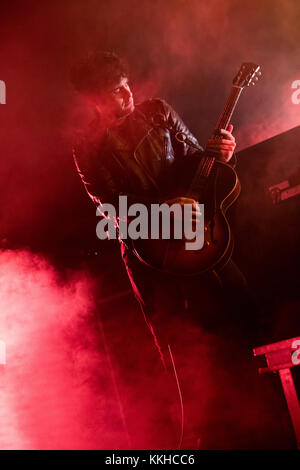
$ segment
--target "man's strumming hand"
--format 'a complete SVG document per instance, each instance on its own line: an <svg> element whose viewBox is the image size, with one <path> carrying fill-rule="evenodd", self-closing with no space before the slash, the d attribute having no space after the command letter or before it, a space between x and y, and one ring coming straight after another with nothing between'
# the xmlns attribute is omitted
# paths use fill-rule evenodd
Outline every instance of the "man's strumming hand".
<svg viewBox="0 0 300 470"><path fill-rule="evenodd" d="M185 204L189 204L192 205L192 222L195 223L197 218L198 222L200 219L201 213L199 207L198 205L197 207L198 202L194 199L185 197L177 197L170 200L164 202L170 206L174 204L178 204L182 207L180 208L183 209ZM174 213L175 217L176 219L176 213L175 215Z"/></svg>

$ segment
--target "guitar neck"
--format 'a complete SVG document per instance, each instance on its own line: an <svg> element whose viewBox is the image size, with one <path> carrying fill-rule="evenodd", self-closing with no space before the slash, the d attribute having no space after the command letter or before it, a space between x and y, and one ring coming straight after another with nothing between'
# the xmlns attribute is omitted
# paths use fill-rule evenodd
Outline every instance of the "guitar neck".
<svg viewBox="0 0 300 470"><path fill-rule="evenodd" d="M233 85L227 99L221 114L217 122L217 124L215 128L215 133L217 133L222 129L226 129L228 126L230 122L232 115L237 103L241 93L242 89L242 87L240 87Z"/></svg>
<svg viewBox="0 0 300 470"><path fill-rule="evenodd" d="M203 157L202 157L188 191L191 196L199 193L199 189L204 189L207 179L211 172L215 161L215 157L209 151L205 150ZM223 109L218 120L214 131L214 135L216 136L220 135L220 129L226 129L228 126L237 103L243 88L238 86L233 85L226 101Z"/></svg>

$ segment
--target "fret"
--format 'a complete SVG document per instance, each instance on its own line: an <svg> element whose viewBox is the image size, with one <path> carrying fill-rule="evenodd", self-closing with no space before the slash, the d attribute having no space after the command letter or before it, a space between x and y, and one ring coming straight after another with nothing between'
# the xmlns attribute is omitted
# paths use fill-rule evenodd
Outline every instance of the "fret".
<svg viewBox="0 0 300 470"><path fill-rule="evenodd" d="M217 122L216 129L216 130L225 129L227 128L238 100L242 91L242 88L233 86L226 102L224 109L219 118Z"/></svg>
<svg viewBox="0 0 300 470"><path fill-rule="evenodd" d="M193 179L187 191L191 194L202 192L206 188L207 180L213 168L216 159L213 155L209 155L210 152L204 151L204 156L202 156L200 163ZM242 88L233 86L230 92L226 102L223 110L219 118L215 130L215 134L221 129L227 128L233 112L241 93Z"/></svg>
<svg viewBox="0 0 300 470"><path fill-rule="evenodd" d="M237 75L233 80L233 84L222 111L217 122L213 135L217 138L223 139L220 133L220 129L227 129L233 113L242 91L244 87L255 84L254 79L258 81L258 77L261 73L258 65L251 63L243 63ZM214 166L215 160L216 160L212 152L205 150L188 190L189 194L196 194L206 189L208 177L209 177Z"/></svg>

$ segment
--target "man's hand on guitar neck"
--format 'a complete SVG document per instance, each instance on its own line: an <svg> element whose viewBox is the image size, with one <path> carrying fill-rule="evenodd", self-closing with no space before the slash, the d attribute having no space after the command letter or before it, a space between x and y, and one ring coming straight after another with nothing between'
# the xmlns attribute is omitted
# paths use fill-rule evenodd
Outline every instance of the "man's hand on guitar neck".
<svg viewBox="0 0 300 470"><path fill-rule="evenodd" d="M209 139L206 148L206 150L213 154L217 159L223 162L229 162L233 155L236 145L234 136L232 135L233 125L230 124L228 127L228 130L222 129L220 131L220 136L214 136Z"/></svg>

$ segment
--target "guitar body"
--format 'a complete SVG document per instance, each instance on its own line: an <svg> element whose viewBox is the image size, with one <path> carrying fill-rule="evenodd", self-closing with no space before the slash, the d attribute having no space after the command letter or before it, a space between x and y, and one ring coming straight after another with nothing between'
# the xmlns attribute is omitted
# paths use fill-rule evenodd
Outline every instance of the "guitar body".
<svg viewBox="0 0 300 470"><path fill-rule="evenodd" d="M197 275L209 270L219 268L226 264L231 255L233 247L233 241L231 231L225 214L227 210L237 198L240 192L240 184L235 170L227 164L219 162L215 162L215 168L213 173L210 177L205 194L201 196L199 195L198 202L204 204L204 217L205 221L204 234L204 244L201 249L193 250L187 250L185 246L186 239L172 239L168 240L164 239L139 239L132 242L134 252L141 262L158 270L166 272L174 275L187 276ZM177 189L177 195L184 197L185 193ZM186 197L190 197L187 193Z"/></svg>

